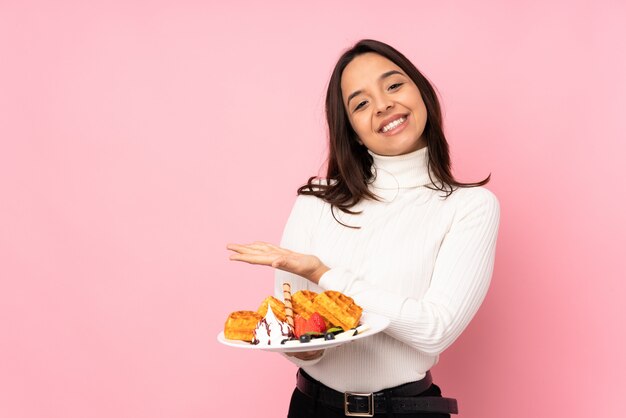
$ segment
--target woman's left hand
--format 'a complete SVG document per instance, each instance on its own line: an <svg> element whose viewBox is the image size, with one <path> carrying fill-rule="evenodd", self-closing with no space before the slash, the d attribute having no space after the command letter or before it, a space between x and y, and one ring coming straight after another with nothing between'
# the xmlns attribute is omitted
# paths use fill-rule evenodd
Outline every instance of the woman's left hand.
<svg viewBox="0 0 626 418"><path fill-rule="evenodd" d="M317 284L324 273L330 269L323 264L319 258L313 255L297 253L265 242L258 241L251 244L242 245L238 244L228 244L226 248L235 252L230 256L230 260L247 262L251 264L266 265L292 273L303 277Z"/></svg>

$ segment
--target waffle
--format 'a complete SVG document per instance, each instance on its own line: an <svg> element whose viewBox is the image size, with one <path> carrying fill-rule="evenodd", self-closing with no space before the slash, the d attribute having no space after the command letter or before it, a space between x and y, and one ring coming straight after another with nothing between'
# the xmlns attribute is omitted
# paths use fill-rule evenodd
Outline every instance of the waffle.
<svg viewBox="0 0 626 418"><path fill-rule="evenodd" d="M356 327L359 323L362 312L362 308L356 304L352 298L336 291L326 291L314 297L313 301L314 311L318 312L334 326L338 326L346 330Z"/></svg>
<svg viewBox="0 0 626 418"><path fill-rule="evenodd" d="M315 312L315 308L313 304L313 300L317 295L317 293L307 290L302 290L293 294L292 297L293 309L295 314L298 314L305 319L308 320L313 313Z"/></svg>
<svg viewBox="0 0 626 418"><path fill-rule="evenodd" d="M241 340L251 342L254 336L254 331L258 323L263 317L256 312L250 311L235 311L230 314L225 323L224 330L224 334L225 338L233 340Z"/></svg>
<svg viewBox="0 0 626 418"><path fill-rule="evenodd" d="M286 322L285 305L280 301L273 296L268 296L262 303L256 312L263 317L267 314L268 308L268 304L270 304L273 312L275 316L278 320L282 322Z"/></svg>

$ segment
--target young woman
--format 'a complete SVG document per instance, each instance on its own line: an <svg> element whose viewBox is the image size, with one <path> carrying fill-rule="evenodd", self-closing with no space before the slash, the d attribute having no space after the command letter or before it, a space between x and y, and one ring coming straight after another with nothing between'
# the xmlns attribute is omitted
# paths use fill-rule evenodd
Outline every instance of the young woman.
<svg viewBox="0 0 626 418"><path fill-rule="evenodd" d="M244 245L230 244L231 260L276 267L276 295L282 296L282 282L291 282L293 291L307 289L315 291L336 290L350 296L366 311L386 316L392 322L384 332L327 350L301 353L286 358L300 367L288 417L382 416L393 417L447 417L456 412L456 400L442 397L440 389L433 383L429 370L438 362L439 356L465 329L484 299L492 275L499 218L499 205L495 196L483 186L490 178L477 183L461 183L452 176L448 145L443 133L440 106L435 91L428 81L405 56L390 46L374 40L362 40L341 56L331 76L326 98L326 111L330 143L326 179L312 178L298 190L298 196L286 225L280 247L262 241Z"/></svg>

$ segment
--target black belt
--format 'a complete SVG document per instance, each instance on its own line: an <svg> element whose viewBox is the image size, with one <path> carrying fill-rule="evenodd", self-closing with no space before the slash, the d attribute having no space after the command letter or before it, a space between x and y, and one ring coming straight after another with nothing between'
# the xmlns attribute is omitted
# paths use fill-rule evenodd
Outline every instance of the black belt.
<svg viewBox="0 0 626 418"><path fill-rule="evenodd" d="M432 377L429 370L423 379L381 391L372 393L338 392L326 386L312 378L300 368L297 374L297 388L304 394L327 406L344 410L346 416L372 417L376 413L386 413L390 406L393 413L414 413L421 412L458 414L457 399L431 396L416 396L429 388L432 384Z"/></svg>

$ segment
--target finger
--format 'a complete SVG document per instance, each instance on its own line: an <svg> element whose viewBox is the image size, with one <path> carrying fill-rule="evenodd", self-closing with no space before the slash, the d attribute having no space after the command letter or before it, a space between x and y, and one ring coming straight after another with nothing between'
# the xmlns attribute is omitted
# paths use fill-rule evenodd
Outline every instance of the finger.
<svg viewBox="0 0 626 418"><path fill-rule="evenodd" d="M275 256L258 254L233 254L228 258L233 261L242 261L250 264L254 264L271 266L276 257Z"/></svg>
<svg viewBox="0 0 626 418"><path fill-rule="evenodd" d="M270 246L264 243L251 243L253 244L248 244L247 247L253 249L260 251L268 251L272 249Z"/></svg>
<svg viewBox="0 0 626 418"><path fill-rule="evenodd" d="M256 241L251 244L256 245L269 248L278 249L283 249L271 243L262 241Z"/></svg>
<svg viewBox="0 0 626 418"><path fill-rule="evenodd" d="M260 251L271 252L283 254L287 255L292 253L291 251L272 244L264 242L254 242L256 243L250 245L250 247L256 249Z"/></svg>
<svg viewBox="0 0 626 418"><path fill-rule="evenodd" d="M238 252L249 253L260 253L272 251L272 249L277 248L266 243L258 241L250 244L228 244L226 248Z"/></svg>
<svg viewBox="0 0 626 418"><path fill-rule="evenodd" d="M262 241L255 241L251 244L258 245L269 245L269 243Z"/></svg>
<svg viewBox="0 0 626 418"><path fill-rule="evenodd" d="M227 249L243 254L258 254L262 253L258 249L252 248L251 249L249 245L231 244L227 244Z"/></svg>
<svg viewBox="0 0 626 418"><path fill-rule="evenodd" d="M302 360L310 360L315 359L323 354L324 350L320 350L316 351L308 351L304 352L288 353L284 353L289 356L298 358Z"/></svg>
<svg viewBox="0 0 626 418"><path fill-rule="evenodd" d="M276 251L288 253L286 252L290 252L290 251L281 247L274 245L270 243L265 243L265 244L267 247Z"/></svg>
<svg viewBox="0 0 626 418"><path fill-rule="evenodd" d="M272 263L272 267L283 270L293 273L298 274L299 265L296 259L287 255L276 257Z"/></svg>
<svg viewBox="0 0 626 418"><path fill-rule="evenodd" d="M285 257L277 257L272 263L272 267L277 268L285 268L287 264L287 259L286 261Z"/></svg>

